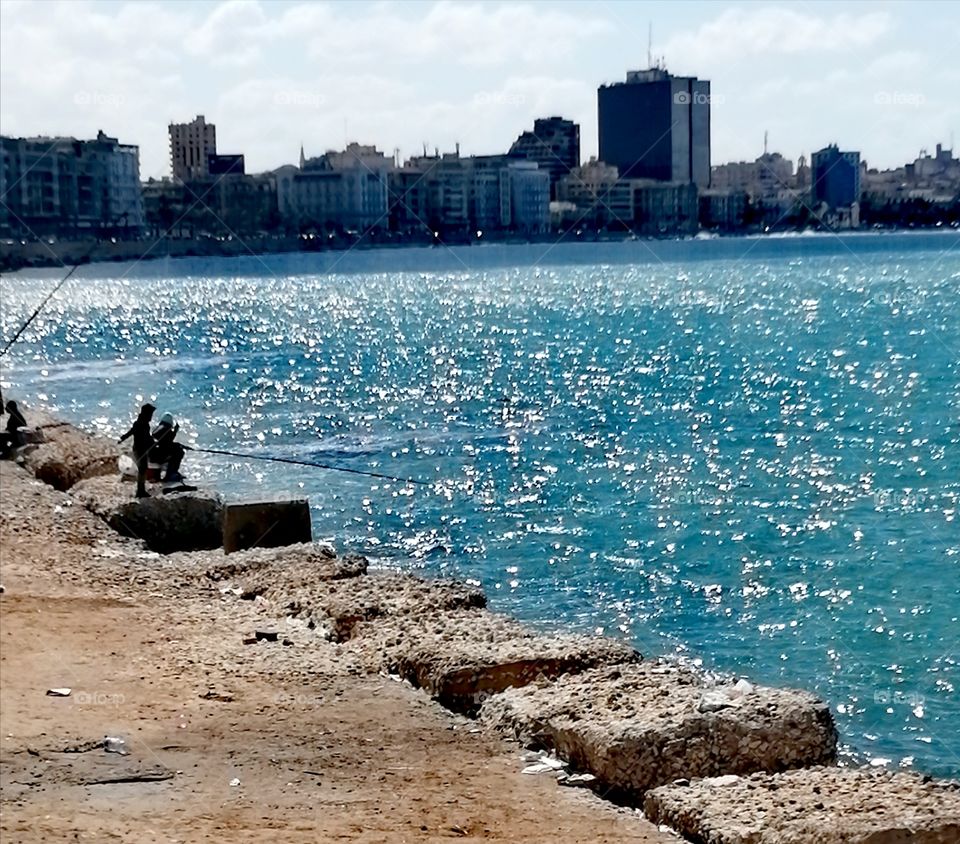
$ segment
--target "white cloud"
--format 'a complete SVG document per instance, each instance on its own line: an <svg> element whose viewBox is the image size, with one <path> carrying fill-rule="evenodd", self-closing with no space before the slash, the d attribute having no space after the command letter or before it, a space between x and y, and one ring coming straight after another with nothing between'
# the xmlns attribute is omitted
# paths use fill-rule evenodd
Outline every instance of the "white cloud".
<svg viewBox="0 0 960 844"><path fill-rule="evenodd" d="M885 11L854 15L839 13L831 17L823 17L784 7L755 7L747 9L731 8L689 33L682 33L668 40L661 51L670 64L687 66L708 65L719 60L743 60L759 54L814 54L845 51L870 46L891 30L891 18Z"/></svg>

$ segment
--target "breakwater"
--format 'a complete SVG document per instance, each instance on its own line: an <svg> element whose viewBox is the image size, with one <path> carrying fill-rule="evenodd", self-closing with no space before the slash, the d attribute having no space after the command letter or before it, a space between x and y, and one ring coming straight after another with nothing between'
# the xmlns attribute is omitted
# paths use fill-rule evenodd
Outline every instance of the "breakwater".
<svg viewBox="0 0 960 844"><path fill-rule="evenodd" d="M391 673L430 693L450 709L476 717L484 727L561 756L601 793L645 807L650 817L679 829L694 840L734 844L746 841L866 842L908 840L941 844L960 835L960 785L910 774L831 766L836 754L836 731L827 705L807 692L763 687L746 680L716 679L683 666L640 655L622 641L594 636L541 634L488 609L482 590L451 580L431 580L404 573L371 571L362 557L341 557L324 545L249 550L226 556L216 550L184 551L168 557L167 568L178 580L212 582L235 601L258 600L279 618L299 618L322 639L335 641L364 671ZM119 501L125 484L113 473L104 450L116 447L51 419L40 422L47 440L26 458L28 465L45 472L85 506L102 516L111 508L97 500ZM148 501L157 521L182 519L185 508L209 506L210 494L191 494ZM728 823L717 807L733 797L742 805L741 789L748 790L754 810L740 806L736 823ZM879 797L863 799L864 788Z"/></svg>

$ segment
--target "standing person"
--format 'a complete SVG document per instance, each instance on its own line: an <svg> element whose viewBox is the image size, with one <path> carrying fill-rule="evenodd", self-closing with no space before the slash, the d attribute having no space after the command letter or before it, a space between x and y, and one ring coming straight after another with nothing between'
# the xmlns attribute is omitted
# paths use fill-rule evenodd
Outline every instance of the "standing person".
<svg viewBox="0 0 960 844"><path fill-rule="evenodd" d="M159 425L154 429L152 436L155 442L154 454L156 462L166 465L163 481L174 482L183 480L179 470L185 451L183 445L174 441L179 429L179 424L174 424L174 417L169 413L164 413L161 417Z"/></svg>
<svg viewBox="0 0 960 844"><path fill-rule="evenodd" d="M121 444L129 437L133 436L133 456L137 466L137 483L136 498L149 497L145 484L149 458L150 453L154 445L154 440L151 435L150 424L153 414L156 409L154 405L146 403L141 406L140 412L130 429L118 440Z"/></svg>

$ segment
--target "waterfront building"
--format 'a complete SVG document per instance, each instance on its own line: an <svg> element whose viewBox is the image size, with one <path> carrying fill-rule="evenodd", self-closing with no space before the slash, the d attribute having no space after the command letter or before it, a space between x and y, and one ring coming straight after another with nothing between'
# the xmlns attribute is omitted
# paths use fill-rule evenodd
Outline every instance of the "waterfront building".
<svg viewBox="0 0 960 844"><path fill-rule="evenodd" d="M814 205L825 204L831 211L840 208L848 208L860 200L861 189L860 152L842 152L835 144L813 153L811 158L812 200Z"/></svg>
<svg viewBox="0 0 960 844"><path fill-rule="evenodd" d="M576 208L574 219L592 227L629 231L648 235L689 234L696 233L698 226L698 189L692 182L666 182L650 179L632 179L619 177L617 168L603 162L592 160L561 179L558 188L559 202L570 204Z"/></svg>
<svg viewBox="0 0 960 844"><path fill-rule="evenodd" d="M746 190L738 188L713 188L699 192L699 222L705 228L728 232L738 231L744 227L749 194Z"/></svg>
<svg viewBox="0 0 960 844"><path fill-rule="evenodd" d="M277 187L278 211L290 224L299 228L330 229L361 231L374 227L387 228L389 188L388 179L393 166L393 161L371 146L349 143L344 151L330 151L321 156L302 160L302 167L285 166L274 171Z"/></svg>
<svg viewBox="0 0 960 844"><path fill-rule="evenodd" d="M536 161L540 169L549 175L551 199L556 199L556 187L559 180L580 164L580 128L578 124L558 116L535 119L533 130L527 130L520 135L510 148L509 155Z"/></svg>
<svg viewBox="0 0 960 844"><path fill-rule="evenodd" d="M456 235L477 237L477 232L515 231L529 233L546 231L549 226L550 176L535 162L508 155L474 156L462 157L457 150L452 153L425 155L411 158L400 168L391 173L391 228L397 231L412 232L426 230L432 235Z"/></svg>
<svg viewBox="0 0 960 844"><path fill-rule="evenodd" d="M198 115L192 122L180 124L171 123L168 128L170 151L171 170L173 178L182 182L206 178L209 174L209 157L217 155L215 124L205 122L204 115Z"/></svg>
<svg viewBox="0 0 960 844"><path fill-rule="evenodd" d="M767 199L776 197L781 191L795 187L795 178L792 161L783 157L780 153L764 153L753 161L732 162L712 167L711 188L726 189L746 192L752 199Z"/></svg>
<svg viewBox="0 0 960 844"><path fill-rule="evenodd" d="M692 77L676 77L660 68L628 72L625 82L603 85L598 90L599 159L615 167L622 178L645 178L669 182L694 183L701 188L710 187L710 82Z"/></svg>
<svg viewBox="0 0 960 844"><path fill-rule="evenodd" d="M94 140L85 140L60 137L0 138L0 197L0 236L27 238L54 236L63 239L88 235L122 237L138 237L145 225L139 178L139 150L137 146L124 144L100 131Z"/></svg>

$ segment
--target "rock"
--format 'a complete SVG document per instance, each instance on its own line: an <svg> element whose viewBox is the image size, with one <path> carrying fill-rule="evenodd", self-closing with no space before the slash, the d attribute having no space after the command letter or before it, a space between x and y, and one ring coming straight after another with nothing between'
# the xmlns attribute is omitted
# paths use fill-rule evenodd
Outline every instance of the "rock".
<svg viewBox="0 0 960 844"><path fill-rule="evenodd" d="M122 481L119 476L90 478L75 484L71 490L71 495L93 513L99 516L121 535L142 540L151 550L164 554L175 552L219 548L222 543L222 502L217 494L202 491L136 499L131 485Z"/></svg>
<svg viewBox="0 0 960 844"><path fill-rule="evenodd" d="M367 572L368 563L364 557L357 555L338 556L329 545L304 543L277 548L255 548L233 553L226 558L223 553L185 554L176 558L183 564L203 571L206 577L215 581L235 581L241 583L241 594L251 599L269 592L288 593L299 587L323 581L356 577Z"/></svg>
<svg viewBox="0 0 960 844"><path fill-rule="evenodd" d="M272 584L262 593L286 615L306 620L309 626L324 629L332 640L342 642L351 639L358 624L386 617L417 616L433 612L484 607L487 599L481 589L453 580L424 578L406 574L376 572L363 577L302 583L292 589L287 585Z"/></svg>
<svg viewBox="0 0 960 844"><path fill-rule="evenodd" d="M960 783L936 780L905 772L891 772L862 768L816 767L776 774L758 773L732 780L725 777L695 781L685 786L666 785L647 792L643 810L654 823L670 825L688 839L711 844L906 844L954 844L960 840Z"/></svg>
<svg viewBox="0 0 960 844"><path fill-rule="evenodd" d="M388 616L358 623L350 644L374 670L380 669L396 674L425 690L450 709L468 715L475 714L487 698L508 688L524 686L539 679L549 679L599 666L630 662L640 658L634 649L618 641L599 637L537 634L510 618L480 608L409 616Z"/></svg>
<svg viewBox="0 0 960 844"><path fill-rule="evenodd" d="M24 456L24 465L42 481L62 491L71 489L79 481L104 475L115 475L118 471L118 462L121 452L120 448L111 440L90 435L69 424L57 421L43 412L28 412L29 421L33 423L42 436L43 441Z"/></svg>
<svg viewBox="0 0 960 844"><path fill-rule="evenodd" d="M699 709L707 682L702 674L691 669L655 662L601 668L496 695L485 701L479 715L484 724L525 743L551 749L577 769L594 774L605 787L629 800L638 800L646 790L678 779L782 770L803 765L829 763L835 759L837 735L828 706L805 692L756 687L735 704L705 713Z"/></svg>

